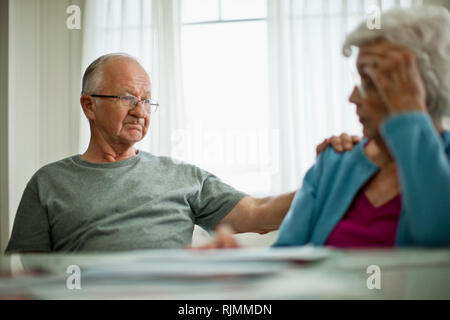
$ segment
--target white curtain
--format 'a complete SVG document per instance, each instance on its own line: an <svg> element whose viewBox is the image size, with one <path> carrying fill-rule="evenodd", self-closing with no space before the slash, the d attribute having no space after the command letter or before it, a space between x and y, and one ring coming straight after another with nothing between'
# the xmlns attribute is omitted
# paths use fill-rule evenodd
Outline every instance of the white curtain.
<svg viewBox="0 0 450 320"><path fill-rule="evenodd" d="M327 137L344 132L351 134L361 135L361 127L355 115L355 107L347 101L352 89L350 66L355 60L344 58L342 54L342 44L347 33L372 14L371 7L376 6L382 10L397 6L408 6L420 4L421 0L280 0L268 0L269 78L272 129L279 131L279 154L278 152L279 174L273 176L272 192L284 192L298 188L304 175L315 160L315 146Z"/></svg>
<svg viewBox="0 0 450 320"><path fill-rule="evenodd" d="M152 98L160 103L160 108L151 118L150 130L144 140L137 144L138 148L160 155L171 155L171 148L172 133L183 128L184 122L183 92L181 81L180 34L180 5L178 0L90 0L85 2L83 18L83 25L82 70L83 74L89 64L101 55L113 52L125 52L138 58L149 73L152 81ZM88 121L81 112L80 137L80 152L84 152L88 146L90 134Z"/></svg>
<svg viewBox="0 0 450 320"><path fill-rule="evenodd" d="M383 10L397 6L408 6L421 4L422 0L267 0L269 88L271 132L277 139L270 139L270 150L277 150L270 156L277 167L271 177L271 193L277 193L290 191L298 188L305 173L315 160L315 146L327 137L344 132L360 135L362 130L356 118L354 107L347 101L352 88L350 65L353 61L342 56L341 47L347 33L371 13L367 9L374 5ZM186 122L181 72L180 32L181 20L181 0L88 0L84 10L82 64L83 71L95 59L105 53L123 51L138 57L151 75L152 81L153 98L160 102L162 108L152 117L149 134L137 147L155 154L174 156L176 152L177 133L182 132ZM85 117L81 114L80 143L80 153L86 149L89 139L89 128Z"/></svg>

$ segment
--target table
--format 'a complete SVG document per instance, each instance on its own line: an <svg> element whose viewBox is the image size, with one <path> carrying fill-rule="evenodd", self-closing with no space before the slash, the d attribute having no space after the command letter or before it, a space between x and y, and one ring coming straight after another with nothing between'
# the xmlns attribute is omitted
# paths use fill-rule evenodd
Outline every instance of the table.
<svg viewBox="0 0 450 320"><path fill-rule="evenodd" d="M2 256L0 260L0 298L61 299L104 299L227 300L330 299L450 299L450 249L402 249L340 250L306 247L284 249L272 249L258 248L201 252L182 250L156 250L119 253L45 254L34 254Z"/></svg>

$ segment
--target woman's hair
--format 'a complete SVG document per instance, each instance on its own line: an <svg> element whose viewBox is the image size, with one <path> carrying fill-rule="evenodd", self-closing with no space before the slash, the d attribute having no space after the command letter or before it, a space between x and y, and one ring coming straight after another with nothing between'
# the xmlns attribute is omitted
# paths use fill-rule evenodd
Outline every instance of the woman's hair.
<svg viewBox="0 0 450 320"><path fill-rule="evenodd" d="M426 100L428 111L434 120L439 120L443 117L450 114L450 13L446 8L437 6L419 6L411 8L400 8L392 9L381 14L381 29L369 29L365 22L360 25L347 36L343 46L343 55L349 57L351 53L351 46L361 47L369 44L377 38L383 38L408 49L415 55L426 90Z"/></svg>
<svg viewBox="0 0 450 320"><path fill-rule="evenodd" d="M106 54L98 58L89 65L85 71L82 81L82 90L81 94L93 94L94 91L98 89L102 79L102 67L107 61L114 60L123 59L137 61L140 65L140 62L134 57L126 53L114 53Z"/></svg>

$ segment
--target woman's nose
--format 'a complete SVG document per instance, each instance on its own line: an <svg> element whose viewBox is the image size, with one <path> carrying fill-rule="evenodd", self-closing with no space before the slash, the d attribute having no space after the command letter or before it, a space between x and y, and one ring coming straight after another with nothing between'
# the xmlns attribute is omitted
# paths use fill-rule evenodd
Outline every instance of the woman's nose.
<svg viewBox="0 0 450 320"><path fill-rule="evenodd" d="M349 97L349 102L357 104L361 102L361 96L360 96L358 88L355 86L350 96Z"/></svg>

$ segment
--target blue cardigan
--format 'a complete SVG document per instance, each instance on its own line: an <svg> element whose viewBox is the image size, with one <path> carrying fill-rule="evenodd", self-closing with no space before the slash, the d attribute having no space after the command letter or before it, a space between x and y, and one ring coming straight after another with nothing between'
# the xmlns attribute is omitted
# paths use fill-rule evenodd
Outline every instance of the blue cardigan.
<svg viewBox="0 0 450 320"><path fill-rule="evenodd" d="M388 118L382 125L381 133L397 164L402 191L402 208L396 236L396 246L450 246L450 132L446 130L440 138L427 114L419 113L406 113ZM332 231L345 214L357 193L376 172L380 169L366 157L364 151L365 139L352 150L341 154L329 147L319 156L316 163L305 175L301 189L296 193L289 211L281 225L278 238L273 246L289 246L310 244L315 245L323 245Z"/></svg>

